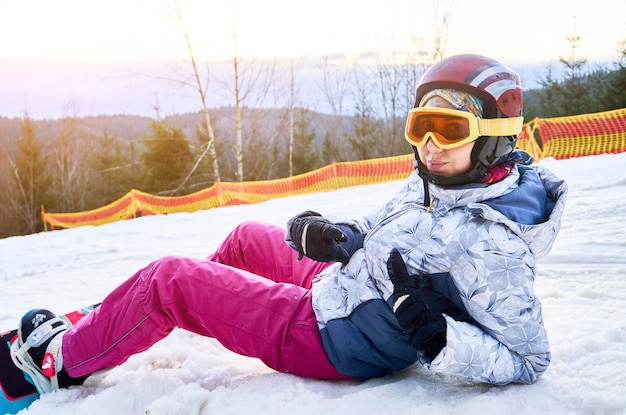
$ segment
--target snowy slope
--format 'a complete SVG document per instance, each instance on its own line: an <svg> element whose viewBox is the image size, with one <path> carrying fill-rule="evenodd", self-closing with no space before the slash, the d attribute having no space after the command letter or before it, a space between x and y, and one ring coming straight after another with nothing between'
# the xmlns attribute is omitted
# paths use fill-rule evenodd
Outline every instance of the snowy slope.
<svg viewBox="0 0 626 415"><path fill-rule="evenodd" d="M428 414L625 414L626 406L626 153L557 161L550 159L540 162L568 181L570 192L561 232L552 253L540 261L536 289L544 305L544 315L553 353L552 366L536 384L491 387L428 372L418 366L385 378L359 383L308 380L274 372L256 360L235 355L212 340L178 330L152 348L100 377L91 378L85 386L46 395L21 414L35 415L108 414L140 415L191 414L326 414L359 415L377 413ZM0 304L0 330L12 328L27 309L46 306L59 314L97 301L138 269L162 255L176 254L205 257L237 223L251 218L281 225L300 210L313 209L329 216L356 217L366 214L395 193L401 182L394 182L280 199L254 205L221 208L189 214L147 217L96 227L86 227L0 240L0 280L3 287Z"/></svg>

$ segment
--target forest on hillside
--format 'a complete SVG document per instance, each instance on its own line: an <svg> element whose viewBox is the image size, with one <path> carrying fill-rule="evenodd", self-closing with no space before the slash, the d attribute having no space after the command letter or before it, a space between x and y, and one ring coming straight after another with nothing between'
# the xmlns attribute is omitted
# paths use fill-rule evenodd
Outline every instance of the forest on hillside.
<svg viewBox="0 0 626 415"><path fill-rule="evenodd" d="M56 120L33 120L26 114L20 118L0 117L0 185L5 191L0 203L0 237L28 234L44 230L39 216L43 206L47 212L73 212L93 209L110 203L133 189L165 196L183 195L209 187L216 181L256 181L288 177L313 170L334 162L368 159L410 153L410 147L403 138L405 114L413 105L413 94L417 81L428 65L413 59L400 63L381 63L365 69L338 70L328 67L323 74L322 94L330 111L323 113L298 103L294 86L285 90L286 104L274 107L243 100L242 93L232 106L213 108L199 105L198 112L159 117L158 107L153 118L128 115L86 117L70 116ZM604 67L590 68L585 59L573 55L560 59L564 75L557 78L548 67L539 88L524 91L524 115L527 122L538 116L544 118L597 112L626 107L626 40L620 43L620 59ZM239 92L266 91L274 81L268 76L259 84L238 85Z"/></svg>

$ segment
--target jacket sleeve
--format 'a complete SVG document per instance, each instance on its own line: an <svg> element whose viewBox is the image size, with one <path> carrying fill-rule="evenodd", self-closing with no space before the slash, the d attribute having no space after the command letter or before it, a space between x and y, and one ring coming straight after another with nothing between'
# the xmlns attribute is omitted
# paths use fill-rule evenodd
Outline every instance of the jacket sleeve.
<svg viewBox="0 0 626 415"><path fill-rule="evenodd" d="M400 205L406 203L408 197L418 200L423 199L423 184L417 173L413 172L396 193L392 199L379 208L374 210L361 219L345 220L339 220L333 221L337 224L347 225L356 231L365 234L384 218L385 218Z"/></svg>
<svg viewBox="0 0 626 415"><path fill-rule="evenodd" d="M456 272L464 272L466 277L456 278L457 283L461 281L460 293L467 310L476 323L461 322L445 315L447 326L447 343L439 355L430 363L424 363L430 370L459 375L478 381L495 384L522 383L532 384L547 368L551 359L549 345L542 318L541 305L533 292L534 269L532 256L527 250L524 254L495 251L483 252L481 261L468 261L454 268Z"/></svg>

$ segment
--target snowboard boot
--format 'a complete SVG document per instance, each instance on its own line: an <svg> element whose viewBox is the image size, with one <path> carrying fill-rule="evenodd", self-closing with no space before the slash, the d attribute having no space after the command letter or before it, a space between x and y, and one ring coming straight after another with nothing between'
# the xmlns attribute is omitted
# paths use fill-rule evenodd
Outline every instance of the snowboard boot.
<svg viewBox="0 0 626 415"><path fill-rule="evenodd" d="M28 376L37 390L40 394L53 391L59 388L82 384L86 378L71 378L64 369L61 351L61 341L64 333L69 327L67 323L48 310L42 309L36 309L28 312L23 316L18 327L18 338L11 346L11 356L14 364Z"/></svg>

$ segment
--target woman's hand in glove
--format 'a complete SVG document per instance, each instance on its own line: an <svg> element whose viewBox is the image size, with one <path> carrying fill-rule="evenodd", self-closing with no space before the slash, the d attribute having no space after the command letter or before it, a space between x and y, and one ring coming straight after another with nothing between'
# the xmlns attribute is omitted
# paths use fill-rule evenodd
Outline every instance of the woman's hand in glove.
<svg viewBox="0 0 626 415"><path fill-rule="evenodd" d="M429 278L423 275L409 275L404 260L397 249L393 249L387 263L388 274L394 286L393 299L393 311L401 327L405 332L407 337L413 346L431 361L437 356L446 344L446 335L447 325L442 313L440 305Z"/></svg>
<svg viewBox="0 0 626 415"><path fill-rule="evenodd" d="M322 217L319 213L311 211L305 211L292 219L289 230L291 238L299 254L299 260L306 256L314 260L322 262L340 262L345 265L350 260L350 255L340 244L340 242L346 242L348 239L341 229L326 219Z"/></svg>

